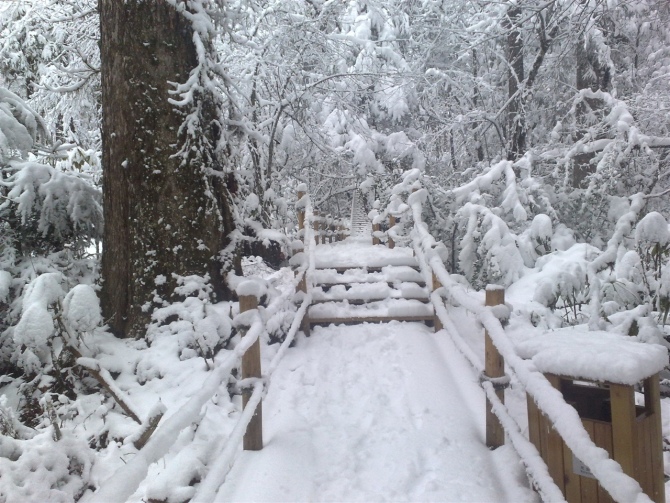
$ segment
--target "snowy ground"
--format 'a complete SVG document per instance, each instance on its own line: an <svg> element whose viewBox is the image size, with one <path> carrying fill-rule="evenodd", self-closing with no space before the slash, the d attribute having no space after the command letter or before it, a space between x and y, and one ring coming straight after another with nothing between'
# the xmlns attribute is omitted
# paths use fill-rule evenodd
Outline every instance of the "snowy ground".
<svg viewBox="0 0 670 503"><path fill-rule="evenodd" d="M301 338L296 348L289 351L277 370L264 407L265 447L261 452L242 452L218 495L218 501L488 501L505 502L537 501L535 494L527 488L527 480L515 454L506 447L492 453L484 445L484 397L475 375L444 332L437 334L422 324L393 322L389 324L316 328L310 338Z"/></svg>
<svg viewBox="0 0 670 503"><path fill-rule="evenodd" d="M310 339L300 335L276 368L264 406L265 449L259 452L237 452L230 472L218 492L217 501L421 501L538 502L517 455L508 444L492 452L484 447L485 400L476 370L464 359L463 350L480 370L484 354L482 326L464 307L447 306L452 326L437 333L423 324L394 322L387 324L315 328ZM0 502L72 501L88 487L130 488L129 479L112 476L142 458L132 443L139 429L103 392L78 397L61 442L54 442L48 421L36 435L17 440L0 436ZM209 360L189 346L198 318L190 311L194 323L155 333L149 342L118 339L102 333L85 340L102 366L115 373L114 381L143 419L159 401L168 411L155 435L197 395L212 374L210 364L218 368L232 350L224 350ZM126 497L116 500L133 502L162 501L177 503L197 499L204 475L215 473L214 462L226 446L240 414L240 396L229 396L225 378L220 390L192 413L192 421L177 431L178 437L138 480ZM405 282L420 281L422 274L413 270L412 250L373 247L367 239L317 247L317 265L332 269L317 271L316 280L327 282L361 282L348 290L335 285L319 298L365 296L371 299L402 290ZM542 305L537 294L573 263L583 260L584 252L578 248L550 255L506 291L512 315L505 333L515 346L573 320ZM293 318L292 287L294 272L287 268L274 272L258 260L245 261L245 276L264 276L280 307L264 310L269 325L286 332ZM526 396L518 380L513 377L505 402L521 430L526 433ZM341 275L333 267L367 265L370 254L375 254L380 271L354 270ZM266 372L279 347L263 335L263 367ZM224 318L235 313L235 305L221 304L202 312ZM664 437L670 436L670 399L662 400ZM20 396L11 382L1 390L18 400ZM467 291L482 304L484 292ZM68 467L81 465L83 474L71 473ZM414 289L427 295L427 288L414 284ZM84 498L97 498L89 490Z"/></svg>

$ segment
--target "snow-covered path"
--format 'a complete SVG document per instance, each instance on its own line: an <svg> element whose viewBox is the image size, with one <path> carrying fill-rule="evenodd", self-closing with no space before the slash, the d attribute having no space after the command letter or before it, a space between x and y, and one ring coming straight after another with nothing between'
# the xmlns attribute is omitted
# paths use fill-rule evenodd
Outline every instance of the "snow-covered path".
<svg viewBox="0 0 670 503"><path fill-rule="evenodd" d="M475 375L443 331L435 335L432 329L417 323L392 322L388 324L316 327L310 338L302 338L287 354L276 371L264 408L265 448L261 452L241 452L218 495L217 501L472 501L478 502L535 501L535 495L527 487L518 459L506 446L492 453L484 445L484 398Z"/></svg>

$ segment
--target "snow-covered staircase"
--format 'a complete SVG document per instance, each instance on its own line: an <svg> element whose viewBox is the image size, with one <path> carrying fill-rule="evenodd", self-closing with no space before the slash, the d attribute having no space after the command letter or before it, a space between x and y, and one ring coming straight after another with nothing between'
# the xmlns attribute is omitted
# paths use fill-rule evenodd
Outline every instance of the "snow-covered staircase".
<svg viewBox="0 0 670 503"><path fill-rule="evenodd" d="M355 190L352 199L351 222L351 235L357 237L370 236L372 228L372 225L365 208L364 198L360 192L361 191Z"/></svg>
<svg viewBox="0 0 670 503"><path fill-rule="evenodd" d="M313 280L313 303L309 309L310 324L347 324L368 322L375 323L395 320L433 323L434 317L433 307L429 300L429 293L415 257L409 248L389 249L382 245L372 245L369 234L328 245L319 245L315 251L315 270Z"/></svg>

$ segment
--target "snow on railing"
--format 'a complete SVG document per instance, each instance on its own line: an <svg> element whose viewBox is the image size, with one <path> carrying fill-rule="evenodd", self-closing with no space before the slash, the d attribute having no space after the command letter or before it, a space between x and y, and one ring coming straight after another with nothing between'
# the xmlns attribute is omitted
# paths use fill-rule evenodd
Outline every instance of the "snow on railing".
<svg viewBox="0 0 670 503"><path fill-rule="evenodd" d="M222 361L216 366L198 393L193 396L173 414L165 418L144 447L135 456L103 483L95 493L90 493L80 500L84 502L95 502L126 501L136 490L147 475L149 466L165 456L176 441L181 431L193 424L200 422L200 413L203 406L219 391L221 386L227 381L232 371L239 363L242 356L260 336L264 329L260 316L257 311L253 316L250 328L234 349L224 357Z"/></svg>
<svg viewBox="0 0 670 503"><path fill-rule="evenodd" d="M223 450L211 466L193 498L193 501L208 503L215 500L217 491L225 481L227 475L232 467L239 445L253 420L256 409L260 403L262 395L266 395L272 380L272 376L303 323L312 300L311 287L307 281L312 275L315 265L314 255L313 251L317 243L314 222L319 217L315 217L308 194L303 189L296 205L300 215L299 220L304 244L303 248L302 257L298 256L296 262L300 263L295 276L293 285L296 292L300 289L300 285L306 285L305 294L282 344L275 355L262 379L252 380L253 390L238 422L234 428ZM266 315L275 313L270 305L266 311Z"/></svg>
<svg viewBox="0 0 670 503"><path fill-rule="evenodd" d="M514 375L543 414L549 418L554 428L574 455L586 465L600 484L618 502L651 502L650 498L645 494L637 481L623 472L621 465L610 458L606 450L597 446L591 439L575 409L565 401L561 393L531 364L517 355L513 344L504 331L501 320L508 316L507 308L484 306L480 300L472 295L448 273L441 257L443 245L435 240L422 218L422 207L428 193L421 186L419 170L410 170L404 176L403 180L394 190L394 197L404 193L408 194L406 205L398 201L398 196L392 202L393 207L388 214L410 213L414 221L410 236L417 259L425 276L432 276L445 288L430 295L437 317L458 347L479 373L485 368L480 358L459 338L458 333L447 313L441 294L445 295L456 305L460 305L474 314L486 330L498 351L505 361L508 371ZM562 491L554 482L538 450L523 434L520 428L496 393L493 381L482 379L482 385L496 415L511 442L523 461L530 476L544 501L565 501Z"/></svg>
<svg viewBox="0 0 670 503"><path fill-rule="evenodd" d="M92 502L126 501L147 477L149 466L164 457L175 443L183 430L195 423L199 423L202 408L227 382L233 369L239 366L245 354L259 339L266 330L263 318L267 320L279 313L283 306L283 297L269 304L262 317L258 309L251 309L241 313L235 318L239 327L247 326L246 332L234 349L223 357L196 395L192 397L173 414L166 417L143 448L137 452L136 456L103 482L97 492L88 494L80 500L85 503ZM209 463L207 474L199 485L192 500L200 502L211 502L231 469L236 455L263 397L267 392L274 372L302 325L312 298L309 285L296 312L285 338L266 371L261 377L238 381L238 387L251 388L246 405L230 435L217 450L213 462ZM313 224L315 219L309 198L305 193L297 206L304 209L303 222L307 223L304 233L306 256L297 270L293 285L297 292L302 281L310 277L315 265L313 250L317 244ZM237 289L240 297L260 297L265 286L252 280L241 282Z"/></svg>

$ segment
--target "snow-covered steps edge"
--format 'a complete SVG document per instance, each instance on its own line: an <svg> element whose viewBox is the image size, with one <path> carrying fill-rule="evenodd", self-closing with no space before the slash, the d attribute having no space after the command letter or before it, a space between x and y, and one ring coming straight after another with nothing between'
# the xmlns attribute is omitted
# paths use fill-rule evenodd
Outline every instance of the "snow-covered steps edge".
<svg viewBox="0 0 670 503"><path fill-rule="evenodd" d="M361 305L352 305L346 300L339 302L326 302L310 306L308 314L310 324L327 324L362 323L366 322L375 323L391 321L395 320L400 321L433 322L435 317L432 304L427 304L415 299L388 299L378 302L371 302Z"/></svg>
<svg viewBox="0 0 670 503"><path fill-rule="evenodd" d="M347 300L350 304L361 304L389 299L400 299L415 300L425 303L430 302L428 290L414 282L406 282L389 284L384 282L378 282L376 283L366 283L334 284L318 286L312 290L314 304L333 301L336 302Z"/></svg>
<svg viewBox="0 0 670 503"><path fill-rule="evenodd" d="M313 277L316 284L334 284L363 283L382 282L386 283L401 282L409 282L424 283L424 279L420 272L409 266L385 266L379 272L364 268L354 268L345 270L341 273L335 268L321 269L317 269L314 273Z"/></svg>

